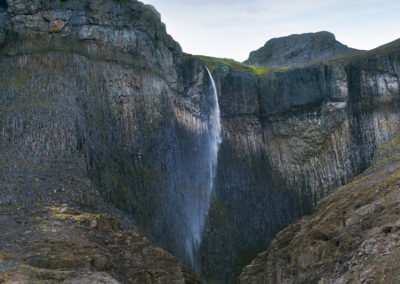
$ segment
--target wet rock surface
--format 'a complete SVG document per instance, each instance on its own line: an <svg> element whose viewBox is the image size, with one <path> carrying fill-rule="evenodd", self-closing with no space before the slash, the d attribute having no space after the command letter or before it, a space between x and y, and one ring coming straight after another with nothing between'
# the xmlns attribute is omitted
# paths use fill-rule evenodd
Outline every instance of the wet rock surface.
<svg viewBox="0 0 400 284"><path fill-rule="evenodd" d="M313 215L305 217L278 234L268 250L258 255L249 265L244 268L240 277L239 283L398 283L400 279L399 267L400 253L400 240L399 236L400 224L400 161L399 157L400 149L400 139L396 138L385 144L377 150L372 165L352 182L333 193L318 204Z"/></svg>

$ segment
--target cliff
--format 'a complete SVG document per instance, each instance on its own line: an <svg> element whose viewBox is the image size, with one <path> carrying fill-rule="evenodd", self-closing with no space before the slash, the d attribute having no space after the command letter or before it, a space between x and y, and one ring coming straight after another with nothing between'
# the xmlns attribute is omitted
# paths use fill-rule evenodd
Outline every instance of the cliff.
<svg viewBox="0 0 400 284"><path fill-rule="evenodd" d="M125 229L133 229L201 273L226 283L234 281L242 268L259 252L265 250L278 232L305 214L310 214L320 199L351 180L370 164L374 150L399 131L399 49L396 45L362 55L298 69L250 67L233 61L192 56L182 53L180 47L166 32L155 9L136 1L85 1L79 0L57 1L9 1L0 1L0 204L5 208L23 207L25 216L38 206L55 207L65 204L91 214L105 213L121 221ZM211 85L215 80L221 113L222 137L212 195L205 194L210 186L210 125L211 107L214 95ZM213 78L209 77L206 67L212 72Z"/></svg>
<svg viewBox="0 0 400 284"><path fill-rule="evenodd" d="M356 49L350 48L336 40L334 34L324 31L315 33L296 34L279 38L274 38L266 42L264 46L255 51L251 52L248 59L244 63L249 65L269 67L298 67L326 61L345 56L360 54L362 51Z"/></svg>
<svg viewBox="0 0 400 284"><path fill-rule="evenodd" d="M2 277L10 282L23 265L29 265L22 277L26 277L36 269L65 270L64 277L55 279L60 282L84 269L87 276L108 273L123 283L176 280L182 282L195 275L180 264L163 250L150 247L149 243L133 233L115 232L123 235L117 243L103 244L100 237L107 241L117 235L87 232L75 234L81 227L52 219L41 209L66 204L90 214L104 213L120 220L126 229L135 229L142 235L150 235L150 225L162 231L162 235L173 240L162 243L169 249L178 238L172 237L174 230L164 234L166 226L156 226L169 207L163 211L160 189L169 186L162 182L165 167L173 173L177 168L164 166L167 162L183 168L181 161L176 161L174 151L185 151L170 132L183 131L175 116L185 120L189 111L182 105L173 110L169 107L185 89L176 83L187 78L176 74L180 67L173 62L173 55L181 53L179 45L168 36L157 12L152 7L133 1L1 1L0 20L1 41L0 46L0 190L1 219ZM115 260L112 255L116 252L134 256L138 263L133 263L128 259ZM93 255L100 254L101 261L108 263L106 267L95 267L91 261ZM205 71L193 65L200 82ZM160 234L153 233L151 240L156 245ZM28 251L20 252L20 248L32 248L36 255ZM125 240L132 239L132 247L124 246ZM185 100L190 100L189 91L185 92ZM192 107L193 117L200 111ZM14 231L8 232L9 225L15 227ZM130 213L129 217L115 207ZM132 270L126 277L123 270ZM160 203L154 203L156 198L161 198ZM13 213L18 213L18 219L13 218ZM68 258L63 265L64 255ZM50 256L52 250L58 251Z"/></svg>
<svg viewBox="0 0 400 284"><path fill-rule="evenodd" d="M203 246L208 258L212 257L212 261L203 268L222 279L228 275L235 275L236 270L258 254L261 247L267 248L277 232L301 216L312 213L314 207L320 199L347 183L368 167L373 157L374 150L399 132L398 104L399 96L399 47L392 47L369 52L364 55L336 60L326 64L286 70L263 69L250 67L219 59L202 60L215 70L214 74L219 91L223 126L223 143L220 150L215 199L209 215L209 221ZM228 268L224 265L227 258L230 262Z"/></svg>
<svg viewBox="0 0 400 284"><path fill-rule="evenodd" d="M317 206L314 214L303 218L278 234L268 250L258 255L242 272L239 283L398 283L400 276L399 270L400 248L399 231L400 195L399 178L400 162L399 158L400 150L399 144L400 140L396 138L385 144L377 150L373 163L367 170L353 181L322 200Z"/></svg>

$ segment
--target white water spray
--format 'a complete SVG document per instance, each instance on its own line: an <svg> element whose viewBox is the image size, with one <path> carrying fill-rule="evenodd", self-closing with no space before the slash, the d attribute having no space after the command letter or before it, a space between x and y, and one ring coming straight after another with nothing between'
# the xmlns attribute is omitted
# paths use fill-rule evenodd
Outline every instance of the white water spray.
<svg viewBox="0 0 400 284"><path fill-rule="evenodd" d="M209 115L207 123L207 140L208 148L205 156L207 163L205 164L206 168L204 168L206 181L204 181L205 186L204 187L194 200L191 200L189 219L191 237L186 240L186 250L190 259L191 265L197 272L200 272L200 265L197 257L197 253L200 247L206 219L209 210L211 197L214 187L214 181L217 169L219 147L222 141L221 128L221 122L220 111L216 86L213 78L209 70L207 69L211 84L210 89L211 94L209 102Z"/></svg>
<svg viewBox="0 0 400 284"><path fill-rule="evenodd" d="M209 198L214 186L214 179L216 174L218 159L218 155L219 147L222 142L221 129L221 122L220 111L216 86L213 78L208 68L206 67L211 82L213 95L212 99L210 115L209 120L209 130L208 128L210 143L210 157L209 161L210 175L210 183L209 187L210 191L208 195L208 200Z"/></svg>

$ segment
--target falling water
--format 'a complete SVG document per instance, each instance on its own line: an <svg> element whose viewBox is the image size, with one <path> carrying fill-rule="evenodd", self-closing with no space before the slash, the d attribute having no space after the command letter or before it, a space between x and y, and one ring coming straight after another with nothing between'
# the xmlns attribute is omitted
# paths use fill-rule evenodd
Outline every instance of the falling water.
<svg viewBox="0 0 400 284"><path fill-rule="evenodd" d="M209 151L210 154L209 165L210 178L208 198L209 198L214 186L214 180L216 173L218 158L219 145L220 145L222 141L221 134L221 122L220 111L217 92L216 86L212 76L210 72L206 66L206 68L211 82L212 92L213 93L211 107L209 122L209 126L208 130L210 150Z"/></svg>
<svg viewBox="0 0 400 284"><path fill-rule="evenodd" d="M210 204L211 195L214 187L214 180L216 175L219 147L222 141L221 134L221 119L216 86L210 71L207 69L211 84L210 89L211 94L210 99L210 103L209 116L207 124L207 140L208 148L206 152L206 162L204 171L206 172L204 184L202 191L192 203L189 216L191 227L190 237L186 241L186 250L189 255L191 266L198 272L200 272L200 266L196 256L201 244L204 227Z"/></svg>

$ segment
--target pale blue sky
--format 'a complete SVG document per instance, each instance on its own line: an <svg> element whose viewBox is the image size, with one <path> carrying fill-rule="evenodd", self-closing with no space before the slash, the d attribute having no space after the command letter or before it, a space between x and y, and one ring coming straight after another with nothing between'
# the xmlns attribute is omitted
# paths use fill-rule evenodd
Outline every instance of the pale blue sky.
<svg viewBox="0 0 400 284"><path fill-rule="evenodd" d="M161 14L162 20L167 26L167 30L181 45L184 51L188 53L230 58L240 61L247 59L249 52L263 46L268 39L296 33L314 32L324 30L333 32L338 40L351 47L362 49L371 49L396 39L400 37L400 0L273 0L141 0L147 4L152 4Z"/></svg>

